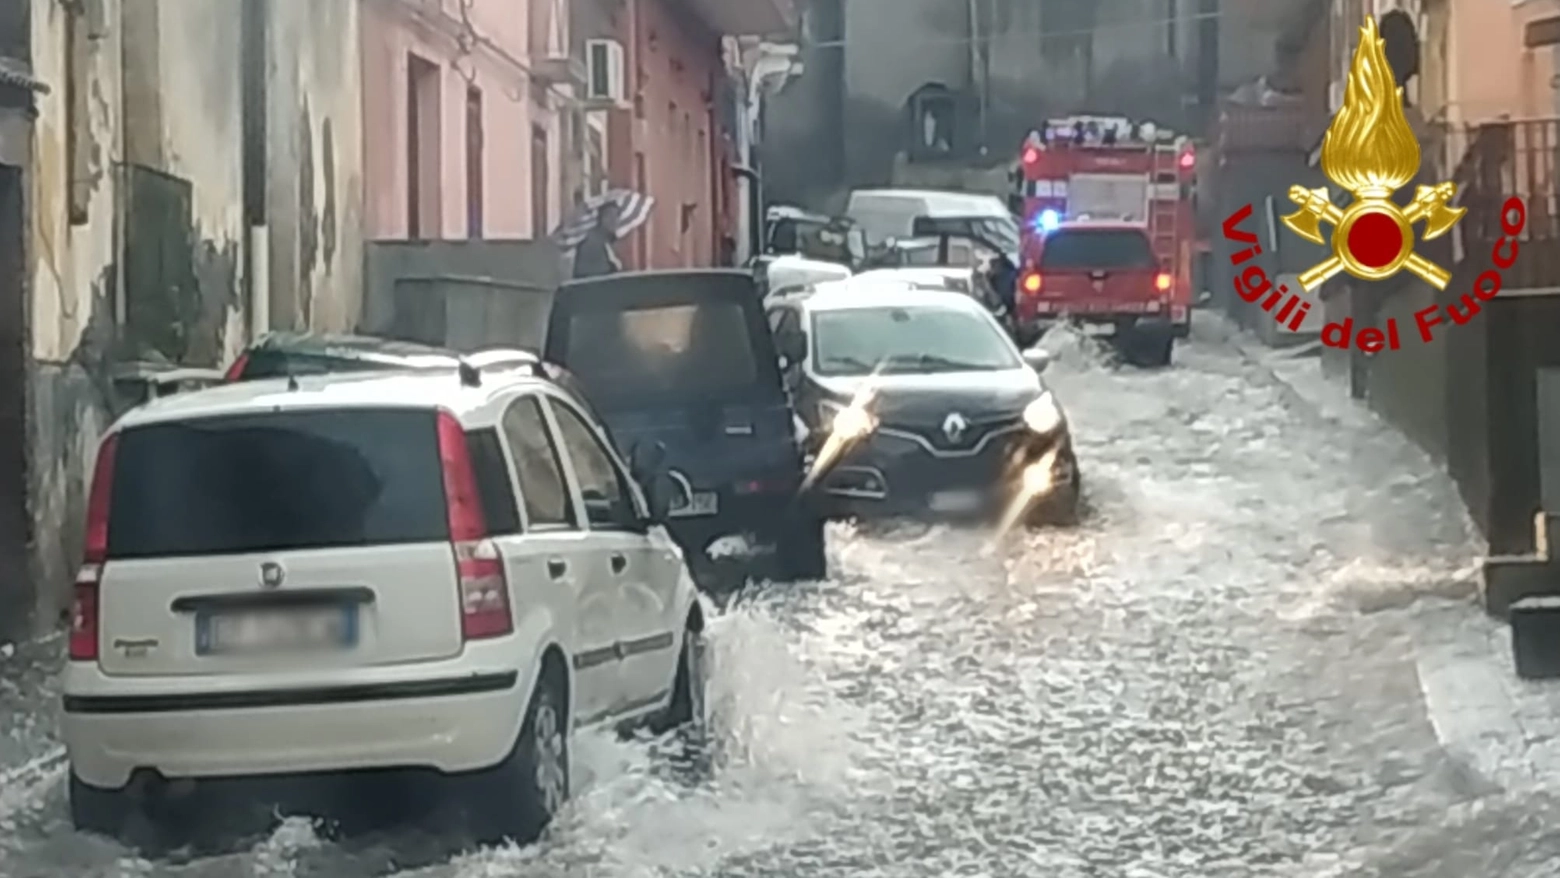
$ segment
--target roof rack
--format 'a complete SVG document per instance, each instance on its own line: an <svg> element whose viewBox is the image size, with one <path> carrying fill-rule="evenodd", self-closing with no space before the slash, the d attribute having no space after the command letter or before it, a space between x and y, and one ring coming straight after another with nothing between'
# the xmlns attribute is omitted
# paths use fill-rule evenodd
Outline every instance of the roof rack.
<svg viewBox="0 0 1560 878"><path fill-rule="evenodd" d="M475 388L481 386L481 374L479 369L468 362L463 357L458 360L458 373L462 386Z"/></svg>

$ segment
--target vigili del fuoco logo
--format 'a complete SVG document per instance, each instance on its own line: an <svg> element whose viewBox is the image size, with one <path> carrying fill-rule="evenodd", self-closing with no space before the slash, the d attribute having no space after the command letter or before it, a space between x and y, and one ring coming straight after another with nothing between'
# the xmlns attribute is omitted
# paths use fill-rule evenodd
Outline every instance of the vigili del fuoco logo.
<svg viewBox="0 0 1560 878"><path fill-rule="evenodd" d="M1300 294L1281 284L1275 288L1263 267L1249 261L1263 252L1256 235L1240 227L1254 212L1248 203L1225 220L1221 229L1227 240L1244 247L1231 257L1232 265L1243 266L1234 282L1236 294L1247 303L1257 303L1281 325L1297 332L1312 304L1310 298L1325 282L1342 272L1362 281L1382 281L1407 270L1438 290L1446 290L1452 273L1416 252L1415 224L1424 222L1422 240L1432 240L1450 231L1468 211L1451 205L1457 189L1453 182L1417 186L1412 202L1401 207L1391 197L1418 174L1421 160L1420 148L1403 110L1402 91L1389 64L1375 19L1367 14L1350 68L1342 104L1323 138L1320 165L1327 178L1354 198L1346 207L1336 205L1326 186L1308 190L1296 184L1287 193L1300 210L1281 218L1285 226L1305 240L1331 248L1332 255L1298 275ZM1518 252L1517 238L1525 224L1525 205L1519 197L1508 197L1500 214L1502 234L1491 255L1496 268L1482 273L1456 303L1426 307L1414 314L1418 335L1426 343L1433 338L1432 327L1444 324L1443 311L1453 324L1464 325L1501 291L1501 270L1512 267ZM1320 336L1324 345L1347 349L1352 343L1367 354L1401 347L1401 335L1394 317L1383 327L1362 327L1356 336L1352 318L1326 324ZM1323 224L1332 227L1330 237L1323 234Z"/></svg>

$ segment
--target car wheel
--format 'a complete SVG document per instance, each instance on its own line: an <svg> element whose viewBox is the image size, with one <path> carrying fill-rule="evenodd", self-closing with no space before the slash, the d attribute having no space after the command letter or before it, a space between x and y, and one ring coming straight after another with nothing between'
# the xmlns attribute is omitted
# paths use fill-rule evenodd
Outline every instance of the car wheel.
<svg viewBox="0 0 1560 878"><path fill-rule="evenodd" d="M534 841L562 808L569 795L569 725L561 671L545 665L539 676L524 718L516 745L504 761L481 776L482 784L472 808L472 828L479 843L498 844L510 840L523 844Z"/></svg>
<svg viewBox="0 0 1560 878"><path fill-rule="evenodd" d="M1045 525L1068 526L1076 525L1080 521L1082 501L1082 482L1081 475L1074 461L1071 478L1067 484L1062 486L1035 506L1026 517L1029 526L1041 526Z"/></svg>
<svg viewBox="0 0 1560 878"><path fill-rule="evenodd" d="M715 758L707 700L708 664L707 638L691 617L683 634L681 651L674 679L672 699L667 708L651 726L656 735L675 732L673 747L668 754L673 770L687 782L696 784L708 780L713 773Z"/></svg>
<svg viewBox="0 0 1560 878"><path fill-rule="evenodd" d="M784 582L817 581L827 578L827 557L824 519L809 512L796 517L776 542L776 555L777 579Z"/></svg>

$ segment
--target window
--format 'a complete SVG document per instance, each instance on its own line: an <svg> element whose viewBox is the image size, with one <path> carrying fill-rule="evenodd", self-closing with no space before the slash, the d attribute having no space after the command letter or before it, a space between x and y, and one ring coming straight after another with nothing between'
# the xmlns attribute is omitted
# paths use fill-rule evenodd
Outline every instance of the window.
<svg viewBox="0 0 1560 878"><path fill-rule="evenodd" d="M684 397L751 389L764 374L757 365L746 306L731 301L717 300L702 303L623 309L585 307L571 315L566 338L568 366L592 392L595 401L610 410L615 403L649 394L668 394Z"/></svg>
<svg viewBox="0 0 1560 878"><path fill-rule="evenodd" d="M67 59L64 85L66 108L65 136L68 161L68 204L69 220L72 225L85 225L89 218L89 206L93 182L91 170L92 154L96 151L89 122L91 49L89 45L88 26L82 10L67 4L64 14Z"/></svg>
<svg viewBox="0 0 1560 878"><path fill-rule="evenodd" d="M513 402L503 417L503 430L514 458L522 497L530 527L550 527L577 528L578 524L569 491L562 475L562 468L538 400L534 397L524 397Z"/></svg>
<svg viewBox="0 0 1560 878"><path fill-rule="evenodd" d="M1153 270L1158 264L1147 237L1143 232L1133 229L1063 229L1051 234L1044 240L1040 263L1041 270L1059 270L1122 269Z"/></svg>
<svg viewBox="0 0 1560 878"><path fill-rule="evenodd" d="M631 490L595 431L569 406L555 401L552 407L558 422L560 439L569 452L580 482L580 489L590 525L594 528L621 528L636 522L638 515Z"/></svg>
<svg viewBox="0 0 1560 878"><path fill-rule="evenodd" d="M467 90L466 113L466 194L468 238L479 239L483 237L484 201L485 182L484 177L484 139L483 98L481 90L475 86L469 86Z"/></svg>
<svg viewBox="0 0 1560 878"><path fill-rule="evenodd" d="M549 233L550 220L548 207L550 174L548 161L549 143L547 131L544 127L537 125L532 127L531 166L531 187L533 238L541 238Z"/></svg>
<svg viewBox="0 0 1560 878"><path fill-rule="evenodd" d="M441 151L441 71L440 66L411 54L407 55L406 99L406 183L407 237L414 239L441 237L442 158Z"/></svg>
<svg viewBox="0 0 1560 878"><path fill-rule="evenodd" d="M112 494L108 551L113 559L233 554L282 550L448 541L449 535L435 417L431 410L353 408L212 417L129 428L121 435Z"/></svg>
<svg viewBox="0 0 1560 878"><path fill-rule="evenodd" d="M508 466L503 454L501 442L497 430L486 428L467 432L466 437L477 481L489 534L496 536L520 533L521 527Z"/></svg>

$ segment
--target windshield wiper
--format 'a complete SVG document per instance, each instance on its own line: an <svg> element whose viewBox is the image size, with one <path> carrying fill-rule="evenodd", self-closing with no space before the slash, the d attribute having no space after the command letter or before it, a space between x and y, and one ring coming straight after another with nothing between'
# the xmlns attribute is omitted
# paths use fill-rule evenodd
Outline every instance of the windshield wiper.
<svg viewBox="0 0 1560 878"><path fill-rule="evenodd" d="M842 366L846 368L863 372L871 372L875 368L874 364L867 362L855 357L847 356L826 356L822 358L824 364L831 366Z"/></svg>
<svg viewBox="0 0 1560 878"><path fill-rule="evenodd" d="M991 368L988 364L968 362L935 355L920 354L922 355L903 355L891 357L889 363L898 363L928 370L959 371L985 371Z"/></svg>

